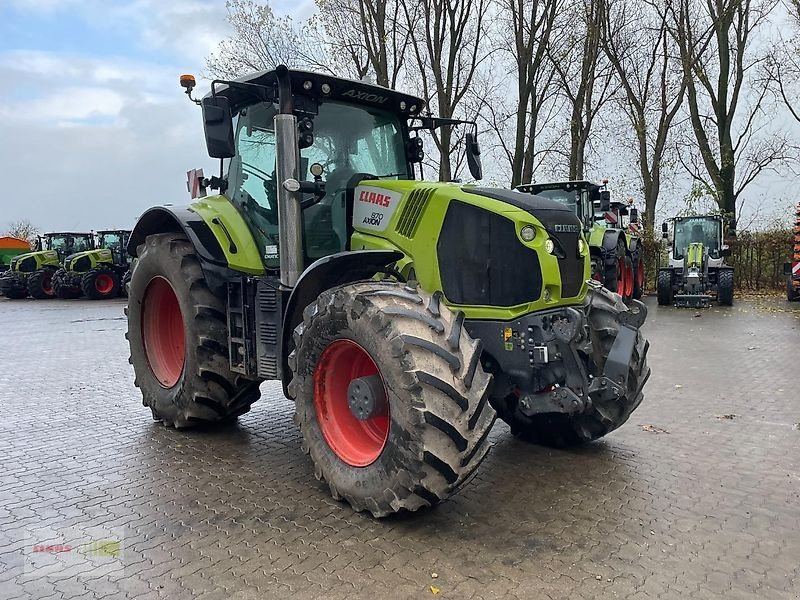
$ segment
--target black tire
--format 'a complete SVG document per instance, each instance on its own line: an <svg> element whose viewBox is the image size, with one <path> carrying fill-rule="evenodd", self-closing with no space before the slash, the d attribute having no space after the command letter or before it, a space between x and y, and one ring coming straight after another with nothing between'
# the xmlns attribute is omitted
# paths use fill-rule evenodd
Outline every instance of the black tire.
<svg viewBox="0 0 800 600"><path fill-rule="evenodd" d="M734 288L734 273L732 269L726 269L718 271L718 300L720 305L727 306L733 306Z"/></svg>
<svg viewBox="0 0 800 600"><path fill-rule="evenodd" d="M119 293L120 297L127 298L128 296L128 286L131 279L132 269L129 268L124 274L121 281L120 286Z"/></svg>
<svg viewBox="0 0 800 600"><path fill-rule="evenodd" d="M112 269L104 266L100 266L87 272L81 279L81 290L86 297L92 300L96 300L116 298L119 295L120 283L119 275Z"/></svg>
<svg viewBox="0 0 800 600"><path fill-rule="evenodd" d="M65 269L60 267L53 275L52 284L56 297L63 299L75 299L80 297L82 293L81 289L78 287L70 284L67 278Z"/></svg>
<svg viewBox="0 0 800 600"><path fill-rule="evenodd" d="M333 498L346 500L357 511L367 510L379 518L403 510L412 511L439 503L470 479L489 451L488 436L497 415L487 400L491 378L480 366L481 342L471 338L463 327L463 313L453 314L441 301L441 294L428 295L415 285L370 281L341 286L324 292L304 312L304 319L294 332L295 348L288 361L293 375L288 389L296 404L296 419L303 437L303 450L312 457L317 479L327 481ZM388 395L389 423L386 440L371 464L359 467L346 463L326 442L315 408L315 370L326 348L345 339L358 343L378 368Z"/></svg>
<svg viewBox="0 0 800 600"><path fill-rule="evenodd" d="M668 306L673 304L673 294L672 271L668 270L659 270L657 278L657 300L659 305Z"/></svg>
<svg viewBox="0 0 800 600"><path fill-rule="evenodd" d="M793 279L790 275L787 279L787 300L790 302L800 299L800 294L794 286Z"/></svg>
<svg viewBox="0 0 800 600"><path fill-rule="evenodd" d="M641 253L633 264L634 280L632 299L642 299L644 287L644 258Z"/></svg>
<svg viewBox="0 0 800 600"><path fill-rule="evenodd" d="M28 294L27 286L22 284L19 280L19 276L16 272L8 271L0 275L0 295L5 295L7 298L15 300L27 298Z"/></svg>
<svg viewBox="0 0 800 600"><path fill-rule="evenodd" d="M213 423L230 420L249 411L251 404L260 397L259 381L247 379L230 371L228 354L226 290L211 290L204 277L199 260L191 243L180 233L149 235L138 249L139 259L132 274L128 306L125 310L128 317L128 339L131 355L129 360L135 371L135 384L142 392L144 405L151 408L154 419L177 428L185 428L204 423ZM184 350L182 367L176 381L162 384L151 368L144 337L143 317L158 314L162 307L155 305L156 297L146 297L149 285L155 281L165 281L173 291L177 309L177 324L167 320L162 323L164 329L174 325L181 327Z"/></svg>
<svg viewBox="0 0 800 600"><path fill-rule="evenodd" d="M601 438L625 423L644 398L643 388L651 373L646 361L649 344L639 332L636 345L629 364L627 390L625 396L600 402L595 401L587 411L574 415L556 413L536 415L530 418L518 411L518 397L511 395L495 403L500 418L509 424L513 435L532 443L559 448L579 445ZM591 289L584 302L589 326L590 354L582 354L589 374L596 376L601 375L606 361L620 326L620 314L629 310L620 297Z"/></svg>
<svg viewBox="0 0 800 600"><path fill-rule="evenodd" d="M28 292L30 296L36 299L50 299L55 297L55 293L53 287L52 279L56 269L51 267L44 267L31 274L27 282Z"/></svg>

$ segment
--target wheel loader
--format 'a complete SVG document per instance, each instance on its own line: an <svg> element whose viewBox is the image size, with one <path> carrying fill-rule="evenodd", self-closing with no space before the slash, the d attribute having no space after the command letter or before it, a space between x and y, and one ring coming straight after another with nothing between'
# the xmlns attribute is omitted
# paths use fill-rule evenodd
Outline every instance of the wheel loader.
<svg viewBox="0 0 800 600"><path fill-rule="evenodd" d="M482 178L476 123L430 116L418 97L368 83L281 67L230 81L214 80L206 97L193 98L194 77L180 77L188 97L201 106L208 154L220 160L220 174L207 178L194 169L187 179L194 200L188 207L156 206L141 214L127 248L136 259L129 287L127 336L136 383L155 420L177 428L228 421L250 410L264 380L278 380L295 408L294 418L318 479L326 481L333 497L378 517L435 505L469 481L489 450L489 434L498 412L515 434L535 442L559 446L594 441L622 425L642 400L649 369L646 362L647 344L640 331L647 309L635 300L630 307L590 278L590 251L576 214L557 202L512 190L421 180L422 130L462 126L470 174Z"/></svg>
<svg viewBox="0 0 800 600"><path fill-rule="evenodd" d="M19 255L12 259L10 269L0 274L0 293L12 299L21 299L30 296L37 299L44 299L56 297L52 279L54 274L62 265L63 260L69 255L93 249L95 244L93 233L56 232L58 233L48 233L38 238L36 251Z"/></svg>
<svg viewBox="0 0 800 600"><path fill-rule="evenodd" d="M630 203L612 201L606 179L600 184L583 180L524 184L517 187L518 191L534 194L557 201L572 209L581 221L589 244L592 267L592 277L609 289L620 294L625 302L642 297L644 284L644 258L642 241L638 233L639 222L638 210Z"/></svg>
<svg viewBox="0 0 800 600"><path fill-rule="evenodd" d="M130 258L126 249L131 230L102 230L97 232L97 245L95 249L75 253L67 256L62 267L55 272L52 279L53 288L56 296L63 299L77 298L83 296L92 300L114 298L125 294L123 282L130 267Z"/></svg>
<svg viewBox="0 0 800 600"><path fill-rule="evenodd" d="M800 300L800 203L797 204L795 215L795 223L793 233L792 262L784 263L784 273L787 283L787 300L791 302L793 301Z"/></svg>
<svg viewBox="0 0 800 600"><path fill-rule="evenodd" d="M711 300L716 299L720 305L731 306L733 302L734 288L734 269L725 263L725 258L730 256L730 249L723 241L723 218L717 214L697 216L677 217L662 224L662 235L668 246L669 262L667 267L659 269L657 280L657 296L659 305L674 305L678 307L690 307L701 308L710 306Z"/></svg>

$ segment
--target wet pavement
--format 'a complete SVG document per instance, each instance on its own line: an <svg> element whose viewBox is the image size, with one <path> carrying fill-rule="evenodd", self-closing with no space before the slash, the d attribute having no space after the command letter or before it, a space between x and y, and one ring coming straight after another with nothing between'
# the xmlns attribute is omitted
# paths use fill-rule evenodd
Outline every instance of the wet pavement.
<svg viewBox="0 0 800 600"><path fill-rule="evenodd" d="M800 598L800 306L769 297L740 301L731 309L684 310L657 307L648 299L651 377L643 404L626 425L603 440L579 449L556 451L518 442L500 422L492 433L495 447L474 480L460 493L431 511L379 521L331 499L326 486L316 481L292 420L292 406L275 382L262 385L263 398L238 423L217 431L180 432L153 422L143 406L128 363L122 301L0 301L0 598L331 598Z"/></svg>

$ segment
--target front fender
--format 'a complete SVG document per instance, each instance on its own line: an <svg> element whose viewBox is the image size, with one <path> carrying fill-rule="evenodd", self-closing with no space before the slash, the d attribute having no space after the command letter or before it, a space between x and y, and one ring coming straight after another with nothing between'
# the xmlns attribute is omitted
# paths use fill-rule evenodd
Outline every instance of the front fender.
<svg viewBox="0 0 800 600"><path fill-rule="evenodd" d="M282 367L281 371L284 394L288 396L289 373L288 356L293 346L292 338L294 330L301 322L305 307L312 303L323 291L341 285L357 281L370 279L384 268L404 258L403 253L398 251L372 250L358 250L333 254L317 260L302 273L289 298L284 314L282 332Z"/></svg>

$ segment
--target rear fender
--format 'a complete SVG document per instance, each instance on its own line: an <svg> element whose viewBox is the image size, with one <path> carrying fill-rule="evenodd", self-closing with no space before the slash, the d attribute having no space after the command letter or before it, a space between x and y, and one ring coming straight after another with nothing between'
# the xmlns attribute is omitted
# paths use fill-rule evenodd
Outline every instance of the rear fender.
<svg viewBox="0 0 800 600"><path fill-rule="evenodd" d="M183 232L189 239L202 260L220 266L228 266L225 255L216 237L202 218L188 207L173 207L159 206L148 209L138 220L130 236L127 247L128 254L136 259L139 245L143 244L147 236L155 234L173 232L178 233Z"/></svg>
<svg viewBox="0 0 800 600"><path fill-rule="evenodd" d="M284 394L288 396L288 385L290 378L288 364L288 356L293 346L293 331L302 321L304 309L310 304L324 291L334 287L358 281L371 279L377 273L404 258L403 253L398 251L372 250L359 250L333 254L317 260L302 273L289 298L284 314L282 332L281 371Z"/></svg>

